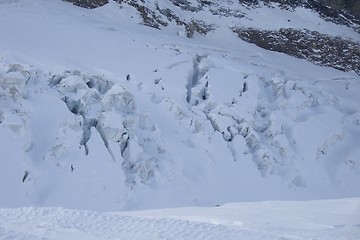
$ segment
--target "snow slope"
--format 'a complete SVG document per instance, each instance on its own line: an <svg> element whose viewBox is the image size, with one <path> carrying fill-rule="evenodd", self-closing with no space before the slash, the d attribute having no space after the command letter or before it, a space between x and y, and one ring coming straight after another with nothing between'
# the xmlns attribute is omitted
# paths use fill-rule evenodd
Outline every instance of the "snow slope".
<svg viewBox="0 0 360 240"><path fill-rule="evenodd" d="M360 198L328 200L305 202L278 202L238 203L228 204L219 207L205 208L188 208L153 210L129 212L111 212L105 213L71 210L59 208L32 208L0 209L0 238L5 240L10 239L69 239L85 240L106 239L206 239L217 239L284 240L297 239L356 240L360 235Z"/></svg>
<svg viewBox="0 0 360 240"><path fill-rule="evenodd" d="M95 10L81 9L64 2L39 0L7 1L1 0L0 8L0 207L51 206L92 210L108 210L158 208L190 205L211 206L228 202L268 200L294 200L355 197L360 195L358 184L360 180L360 77L354 73L316 66L308 62L277 53L270 52L239 40L231 30L224 28L204 36L195 35L191 40L174 34L176 27L161 31L138 25L139 19L134 10L111 3ZM343 27L339 27L333 34L343 31Z"/></svg>

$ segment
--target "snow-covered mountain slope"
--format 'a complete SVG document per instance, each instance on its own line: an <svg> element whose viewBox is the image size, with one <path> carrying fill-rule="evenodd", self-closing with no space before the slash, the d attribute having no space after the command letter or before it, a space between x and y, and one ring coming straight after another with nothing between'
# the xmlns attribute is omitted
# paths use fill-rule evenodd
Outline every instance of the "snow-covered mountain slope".
<svg viewBox="0 0 360 240"><path fill-rule="evenodd" d="M360 17L356 10L360 7L360 3L346 1L312 0L293 0L289 1L275 0L241 0L237 1L227 0L208 1L198 0L175 0L148 1L126 0L116 0L108 5L129 9L134 12L131 17L138 16L134 21L153 28L173 31L180 35L185 35L190 38L197 34L205 35L211 32L229 28L243 40L257 45L265 49L280 52L324 66L329 66L344 71L354 71L360 75L360 64ZM65 0L84 7L94 7L109 3L107 0Z"/></svg>
<svg viewBox="0 0 360 240"><path fill-rule="evenodd" d="M0 5L0 192L0 207L37 206L61 206L70 208L102 210L135 209L192 205L210 206L232 201L283 199L314 199L359 196L360 164L360 76L352 72L343 72L327 67L322 67L283 54L271 52L242 41L228 28L222 28L203 36L195 33L192 39L177 34L181 29L174 25L161 31L137 24L141 18L132 7L120 6L114 2L92 10L78 8L64 1L30 0L1 0ZM357 35L352 29L332 24L326 31L337 31Z"/></svg>
<svg viewBox="0 0 360 240"><path fill-rule="evenodd" d="M227 204L219 207L205 208L186 208L128 212L113 212L105 213L71 210L59 208L34 208L0 209L0 239L7 239L29 240L36 239L64 239L89 240L112 239L131 239L135 240L146 239L191 239L195 240L226 239L269 240L285 240L295 239L299 240L316 239L339 240L356 240L360 235L360 222L358 217L360 213L360 198L343 200L326 200L310 202L275 202Z"/></svg>

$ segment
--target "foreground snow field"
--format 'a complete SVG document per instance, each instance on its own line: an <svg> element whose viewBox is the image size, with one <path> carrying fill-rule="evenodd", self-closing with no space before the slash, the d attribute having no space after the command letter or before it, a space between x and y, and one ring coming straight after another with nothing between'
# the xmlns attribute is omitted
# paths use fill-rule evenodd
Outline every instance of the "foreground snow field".
<svg viewBox="0 0 360 240"><path fill-rule="evenodd" d="M229 239L238 240L242 239L251 240L307 240L311 239L324 240L357 240L360 236L360 198L349 199L295 202L273 202L239 203L226 204L220 207L202 208L197 207L127 212L111 212L105 213L71 210L59 208L34 208L0 209L0 240L36 240L59 239L70 240L141 239L153 240L158 239L189 239L193 240L202 239L210 240Z"/></svg>

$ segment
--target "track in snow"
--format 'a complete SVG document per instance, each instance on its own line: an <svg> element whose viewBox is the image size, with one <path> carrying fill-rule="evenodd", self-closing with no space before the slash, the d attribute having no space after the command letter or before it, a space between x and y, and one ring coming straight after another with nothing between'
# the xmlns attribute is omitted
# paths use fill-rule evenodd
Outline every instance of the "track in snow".
<svg viewBox="0 0 360 240"><path fill-rule="evenodd" d="M338 239L356 240L360 235L360 198L347 199L314 201L304 202L275 202L241 203L227 204L223 206L210 208L192 208L164 209L143 211L102 213L54 208L34 208L0 209L0 239L27 239L78 239L94 240L107 239L223 239L276 239L287 240L294 239L298 240L305 239Z"/></svg>

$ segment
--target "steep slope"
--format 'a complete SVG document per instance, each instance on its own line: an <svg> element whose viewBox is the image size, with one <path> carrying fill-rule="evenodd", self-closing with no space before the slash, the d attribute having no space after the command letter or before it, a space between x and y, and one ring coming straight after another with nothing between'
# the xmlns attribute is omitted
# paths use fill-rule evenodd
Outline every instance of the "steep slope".
<svg viewBox="0 0 360 240"><path fill-rule="evenodd" d="M121 7L126 6L134 9L141 18L141 24L158 29L168 28L175 25L179 29L177 34L184 34L191 39L195 33L204 35L219 29L232 29L241 39L266 49L285 53L298 58L305 59L319 65L332 67L344 71L354 70L358 75L360 71L359 66L360 59L359 28L360 18L358 13L359 3L351 1L322 1L306 0L284 1L280 0L246 1L203 1L199 0L187 1L171 1L167 0L156 1L117 0ZM77 1L68 0L79 6L92 8L105 5L108 1ZM337 26L331 23L339 24Z"/></svg>
<svg viewBox="0 0 360 240"><path fill-rule="evenodd" d="M2 1L0 11L0 27L3 33L0 42L0 149L2 154L0 173L0 206L10 207L27 205L48 206L62 206L72 208L106 210L193 205L214 205L230 201L282 199L310 199L359 196L360 190L357 185L360 178L359 160L360 118L360 77L354 72L344 72L327 67L323 67L279 53L268 51L240 40L230 28L218 28L204 36L194 32L192 40L186 37L186 27L173 24L161 31L137 24L145 19L131 4L120 6L115 1L92 10L75 7L63 1L26 0L22 1ZM323 21L319 16L302 8L302 19L309 19L308 23L319 21L327 27L320 27L329 35L342 34L354 40L359 35L350 28ZM290 14L300 17L299 13L276 8L274 12L265 7L258 12L267 11L278 16L276 23L281 26ZM196 16L206 21L214 15L200 10ZM193 16L181 7L176 13L189 19ZM264 24L269 19L253 17L246 25L257 21ZM224 25L236 19L231 17L224 21Z"/></svg>

